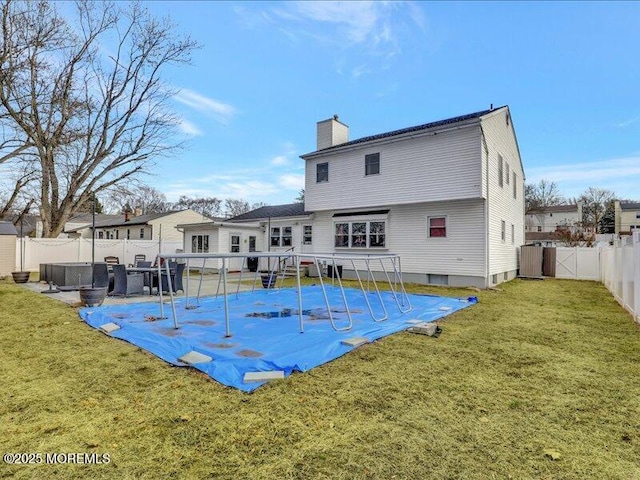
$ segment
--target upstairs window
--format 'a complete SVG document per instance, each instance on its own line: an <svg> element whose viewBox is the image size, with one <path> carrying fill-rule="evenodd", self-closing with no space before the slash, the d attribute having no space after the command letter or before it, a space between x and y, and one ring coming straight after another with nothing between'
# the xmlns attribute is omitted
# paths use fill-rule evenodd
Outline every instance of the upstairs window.
<svg viewBox="0 0 640 480"><path fill-rule="evenodd" d="M328 182L329 178L329 169L328 162L323 162L325 163L321 163L317 164L316 169L316 179L317 183L326 182Z"/></svg>
<svg viewBox="0 0 640 480"><path fill-rule="evenodd" d="M503 219L501 222L501 241L504 242L505 242L506 238L506 223Z"/></svg>
<svg viewBox="0 0 640 480"><path fill-rule="evenodd" d="M428 217L428 234L429 238L447 238L447 232L446 217L442 216L443 217Z"/></svg>
<svg viewBox="0 0 640 480"><path fill-rule="evenodd" d="M500 155L498 155L498 183L500 187L503 187L503 174L504 176L503 169L503 157Z"/></svg>
<svg viewBox="0 0 640 480"><path fill-rule="evenodd" d="M140 239L144 239L145 237L145 230L144 228L140 228L140 234L139 232Z"/></svg>
<svg viewBox="0 0 640 480"><path fill-rule="evenodd" d="M516 199L517 199L517 176L515 172L513 174L513 198Z"/></svg>
<svg viewBox="0 0 640 480"><path fill-rule="evenodd" d="M509 164L505 162L505 183L508 185L510 182L510 171Z"/></svg>
<svg viewBox="0 0 640 480"><path fill-rule="evenodd" d="M380 173L380 154L378 153L371 154L365 155L365 176L376 175Z"/></svg>
<svg viewBox="0 0 640 480"><path fill-rule="evenodd" d="M511 224L511 243L514 244L515 242L515 225L513 224Z"/></svg>

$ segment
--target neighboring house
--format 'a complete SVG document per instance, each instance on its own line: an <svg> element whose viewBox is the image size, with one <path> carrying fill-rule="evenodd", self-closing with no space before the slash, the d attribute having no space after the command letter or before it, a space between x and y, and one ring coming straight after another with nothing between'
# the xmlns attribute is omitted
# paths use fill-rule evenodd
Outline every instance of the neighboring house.
<svg viewBox="0 0 640 480"><path fill-rule="evenodd" d="M115 219L96 221L95 229L97 239L116 239L149 240L182 241L184 235L176 227L181 224L192 223L212 222L209 218L189 209L142 215L132 215L127 213L120 215ZM91 238L92 223L66 231L71 236Z"/></svg>
<svg viewBox="0 0 640 480"><path fill-rule="evenodd" d="M337 116L317 123L317 150L301 157L305 160L305 205L265 207L227 221L249 229L245 235L262 234L256 240L256 249L280 251L294 247L295 251L323 253L392 253L401 255L404 281L447 285L487 287L514 278L517 271L519 246L524 243L524 172L509 109L504 106L444 120L348 141L348 126L339 121ZM190 226L180 225L185 231L185 251L193 251L193 236L205 233ZM214 248L210 237L209 252L233 252L233 241ZM217 238L231 239L238 234L218 229ZM238 230L241 253L245 247L243 232ZM345 276L352 275L345 267Z"/></svg>
<svg viewBox="0 0 640 480"><path fill-rule="evenodd" d="M525 228L526 232L540 233L541 232L552 232L565 229L575 229L582 220L583 206L582 201L575 204L571 204L552 206L547 207L542 211L526 215Z"/></svg>
<svg viewBox="0 0 640 480"><path fill-rule="evenodd" d="M299 203L285 205L271 206L264 206L250 212L237 216L232 219L201 224L180 225L177 227L184 231L184 251L194 253L236 253L259 252L281 252L292 251L309 253L313 251L312 237L313 225L313 215L305 211L304 204ZM229 267L232 270L238 270L242 265L242 261L232 260ZM221 268L221 262L209 260L206 264L207 268Z"/></svg>
<svg viewBox="0 0 640 480"><path fill-rule="evenodd" d="M640 203L622 203L616 200L615 203L615 234L627 234L636 229L640 229Z"/></svg>

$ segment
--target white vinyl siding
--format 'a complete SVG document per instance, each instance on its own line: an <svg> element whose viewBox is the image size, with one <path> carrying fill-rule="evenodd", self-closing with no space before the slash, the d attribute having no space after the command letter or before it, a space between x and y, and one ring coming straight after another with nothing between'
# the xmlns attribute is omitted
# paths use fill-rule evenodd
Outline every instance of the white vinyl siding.
<svg viewBox="0 0 640 480"><path fill-rule="evenodd" d="M488 183L487 201L488 205L489 266L489 279L494 274L501 274L496 277L502 280L504 272L511 272L517 270L517 261L518 249L524 242L524 205L522 180L524 176L521 166L522 165L512 128L513 122L507 123L505 119L506 111L498 109L495 114L484 117L482 121L488 155L484 154L485 170L488 163L487 179ZM499 175L500 159L504 162L509 162L512 182L511 188L504 188L500 183L500 179L504 180L504 175ZM503 242L502 227L503 220L508 225L514 224L514 243L506 242L506 234ZM515 199L513 194L514 190L518 193Z"/></svg>
<svg viewBox="0 0 640 480"><path fill-rule="evenodd" d="M482 197L480 131L476 125L449 131L442 131L434 135L425 135L373 146L364 145L342 152L327 153L321 157L306 159L305 202L307 210L316 212L324 210L352 208L370 208L375 205L405 204L452 199L477 198ZM394 167L382 169L379 175L363 176L362 165L364 155L379 153L385 164ZM331 165L331 182L317 183L316 174L317 165L328 161Z"/></svg>

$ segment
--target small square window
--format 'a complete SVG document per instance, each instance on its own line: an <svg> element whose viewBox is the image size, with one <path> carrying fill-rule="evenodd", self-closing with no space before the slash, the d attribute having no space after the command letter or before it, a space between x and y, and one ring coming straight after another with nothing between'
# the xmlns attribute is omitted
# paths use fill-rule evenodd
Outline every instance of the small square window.
<svg viewBox="0 0 640 480"><path fill-rule="evenodd" d="M447 236L447 232L446 217L428 217L428 236L431 238L444 238Z"/></svg>
<svg viewBox="0 0 640 480"><path fill-rule="evenodd" d="M537 230L538 232L542 232L542 228L541 226L537 226Z"/></svg>
<svg viewBox="0 0 640 480"><path fill-rule="evenodd" d="M365 176L371 175L375 175L380 173L380 153L371 154L365 155Z"/></svg>
<svg viewBox="0 0 640 480"><path fill-rule="evenodd" d="M328 182L329 178L329 171L328 162L323 162L325 163L320 163L316 165L317 180L316 178L317 183L326 182Z"/></svg>

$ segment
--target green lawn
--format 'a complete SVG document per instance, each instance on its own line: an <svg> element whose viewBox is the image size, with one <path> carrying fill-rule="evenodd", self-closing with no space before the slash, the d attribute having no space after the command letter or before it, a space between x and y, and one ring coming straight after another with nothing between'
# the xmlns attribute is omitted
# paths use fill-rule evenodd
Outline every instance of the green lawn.
<svg viewBox="0 0 640 480"><path fill-rule="evenodd" d="M268 385L249 395L222 386L193 370L173 367L129 344L108 337L80 322L76 310L47 297L27 292L9 282L0 282L0 445L3 452L109 453L111 462L103 465L1 465L0 475L13 478L223 478L468 479L507 478L582 479L640 479L640 330L599 283L557 280L515 281L501 286L499 291L472 291L415 287L410 290L456 296L478 295L481 303L447 318L438 339L403 332L365 346L325 366Z"/></svg>

